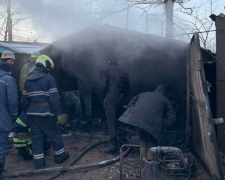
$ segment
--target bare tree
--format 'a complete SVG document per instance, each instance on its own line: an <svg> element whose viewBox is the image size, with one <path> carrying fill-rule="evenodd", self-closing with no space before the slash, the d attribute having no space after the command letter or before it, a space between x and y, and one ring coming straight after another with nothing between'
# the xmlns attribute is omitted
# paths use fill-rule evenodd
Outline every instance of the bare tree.
<svg viewBox="0 0 225 180"><path fill-rule="evenodd" d="M118 10L112 11L101 11L101 12L105 19L105 17L120 13L120 12L127 11L127 15L126 26L127 29L128 25L128 21L129 9L135 6L136 7L142 10L148 16L147 12L151 9L149 8L155 8L159 6L160 6L164 7L166 20L166 36L170 38L174 37L173 36L173 10L174 4L175 2L180 4L182 7L184 2L185 3L189 1L190 0L126 0L122 3L117 0L114 0L115 5L117 3L128 5ZM102 0L80 0L80 2L88 4L88 3L92 4L95 3L99 4L103 3ZM146 32L148 32L147 29Z"/></svg>
<svg viewBox="0 0 225 180"><path fill-rule="evenodd" d="M5 41L31 41L41 38L40 36L38 37L32 37L31 38L32 34L33 27L28 29L24 28L24 25L22 29L20 25L27 20L31 20L32 18L32 16L28 15L20 3L16 0L0 0L0 39L4 40ZM27 37L27 32L30 32L30 35L28 36ZM23 34L25 34L26 33L25 37Z"/></svg>
<svg viewBox="0 0 225 180"><path fill-rule="evenodd" d="M152 8L156 8L160 7L164 8L164 14L166 18L166 33L168 38L173 36L176 38L185 37L185 40L189 40L194 32L199 32L200 36L201 43L204 48L210 48L211 43L215 37L210 34L210 31L213 27L213 23L209 17L209 16L213 10L212 6L216 4L217 0L208 0L201 4L198 0L193 6L193 2L190 8L188 5L191 0L126 0L122 2L118 0L113 0L114 4L119 6L115 11L109 11L103 10L99 8L99 12L95 11L94 13L99 13L104 18L126 11L127 11L126 24L126 29L128 26L128 17L130 8L135 7L141 9L147 16L147 12ZM83 3L89 4L87 3L95 4L97 7L104 3L103 0L79 0ZM203 9L208 6L209 7L208 11ZM174 31L174 30L176 29L176 35ZM121 8L122 4L125 5ZM205 32L201 34L200 32ZM179 34L177 31L180 31Z"/></svg>
<svg viewBox="0 0 225 180"><path fill-rule="evenodd" d="M215 40L215 35L210 35L210 31L213 27L214 23L213 22L209 17L211 13L208 9L212 8L212 6L210 7L208 6L214 4L218 1L217 0L212 3L210 0L204 3L200 4L199 4L191 8L191 11L183 11L183 9L176 9L177 12L179 12L179 16L175 16L176 21L175 26L179 27L184 33L177 36L187 36L193 34L191 33L199 32L200 41L203 48L205 49L209 49L209 47L212 51L212 47L211 45L213 40ZM214 11L216 7L211 11L213 12Z"/></svg>

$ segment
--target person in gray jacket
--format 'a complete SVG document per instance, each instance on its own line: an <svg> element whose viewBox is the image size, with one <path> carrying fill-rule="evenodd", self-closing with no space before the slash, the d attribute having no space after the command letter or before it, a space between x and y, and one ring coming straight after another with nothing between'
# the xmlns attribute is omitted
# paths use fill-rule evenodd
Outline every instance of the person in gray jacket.
<svg viewBox="0 0 225 180"><path fill-rule="evenodd" d="M152 161L152 156L150 148L157 146L158 142L162 136L166 126L169 126L174 123L176 119L175 112L171 103L166 97L166 89L164 85L159 85L154 92L147 92L141 93L134 97L128 104L127 109L124 113L118 120L122 122L136 127L140 138L141 154L141 159L146 158Z"/></svg>

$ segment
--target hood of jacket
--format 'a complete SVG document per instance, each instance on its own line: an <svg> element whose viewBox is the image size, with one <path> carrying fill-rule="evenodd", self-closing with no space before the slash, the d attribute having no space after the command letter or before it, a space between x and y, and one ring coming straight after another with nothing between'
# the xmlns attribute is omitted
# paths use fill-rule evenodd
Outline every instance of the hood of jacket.
<svg viewBox="0 0 225 180"><path fill-rule="evenodd" d="M10 75L10 74L1 69L0 70L0 77L6 75Z"/></svg>
<svg viewBox="0 0 225 180"><path fill-rule="evenodd" d="M29 80L35 80L41 78L47 74L48 74L48 70L44 68L44 66L39 65L35 67L34 68L27 76L26 79Z"/></svg>

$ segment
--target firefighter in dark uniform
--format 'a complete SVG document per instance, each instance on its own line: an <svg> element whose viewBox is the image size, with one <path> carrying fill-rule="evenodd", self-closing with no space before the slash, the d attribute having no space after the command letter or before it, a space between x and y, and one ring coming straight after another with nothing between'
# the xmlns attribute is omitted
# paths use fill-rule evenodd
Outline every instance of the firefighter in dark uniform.
<svg viewBox="0 0 225 180"><path fill-rule="evenodd" d="M159 141L164 133L166 126L170 126L175 122L176 118L175 112L171 102L166 97L167 93L165 85L159 85L154 92L147 92L141 93L133 98L128 104L127 109L124 113L118 120L122 122L132 126L136 127L140 138L140 144L141 148L140 155L141 159L146 158L149 160L152 160L152 154L149 148L157 146Z"/></svg>
<svg viewBox="0 0 225 180"><path fill-rule="evenodd" d="M18 154L25 160L31 160L33 156L32 149L32 143L30 135L30 129L28 124L27 119L25 112L22 111L14 124L13 129L14 134L13 141L15 149L19 150L18 151ZM23 89L24 91L24 86L26 79L27 76L31 70L35 67L35 63L36 59L40 56L40 53L39 52L35 52L31 54L31 55L28 59L29 62L28 62L22 67L19 80L19 88L22 95ZM48 145L46 145L50 148L51 145L50 142L47 142Z"/></svg>
<svg viewBox="0 0 225 180"><path fill-rule="evenodd" d="M23 112L22 111L13 126L12 132L14 132L13 141L15 149L19 150L18 151L18 154L25 160L31 160L32 158L32 149L31 147L32 143L31 138L29 134L29 129L26 120L27 119L25 113Z"/></svg>
<svg viewBox="0 0 225 180"><path fill-rule="evenodd" d="M129 78L126 72L118 65L117 60L115 56L113 56L108 59L108 66L103 69L100 73L100 79L103 97L104 97L104 102L105 114L107 121L109 137L110 137L110 145L108 149L104 152L111 154L118 153L119 147L120 145L118 141L117 132L120 125L119 125L117 120L120 117L123 112L123 108L125 97L129 94L130 88L130 83ZM124 137L120 137L124 139L126 138Z"/></svg>
<svg viewBox="0 0 225 180"><path fill-rule="evenodd" d="M35 67L27 76L21 100L21 105L27 116L31 130L31 134L33 154L33 159L36 169L40 169L45 168L44 149L43 144L43 140L46 135L49 138L53 147L54 153L54 161L58 164L62 163L69 158L69 154L64 151L64 147L62 138L58 127L56 123L57 121L57 116L61 114L60 101L59 102L60 97L58 91L55 79L50 75L48 74L50 70L54 68L54 64L51 58L45 55L42 55L37 58Z"/></svg>
<svg viewBox="0 0 225 180"><path fill-rule="evenodd" d="M13 123L17 118L18 104L17 88L15 79L10 75L12 73L12 69L9 63L3 62L4 63L0 63L0 176L1 176L4 169L5 159L7 153L8 147L8 136L12 129Z"/></svg>
<svg viewBox="0 0 225 180"><path fill-rule="evenodd" d="M32 145L32 141L30 135L30 129L28 123L26 114L22 111L16 121L13 126L12 132L14 132L13 140L14 148L18 150L18 155L22 157L25 160L31 160L33 157ZM45 151L51 148L51 144L49 140L45 137L44 138L43 143L44 149Z"/></svg>

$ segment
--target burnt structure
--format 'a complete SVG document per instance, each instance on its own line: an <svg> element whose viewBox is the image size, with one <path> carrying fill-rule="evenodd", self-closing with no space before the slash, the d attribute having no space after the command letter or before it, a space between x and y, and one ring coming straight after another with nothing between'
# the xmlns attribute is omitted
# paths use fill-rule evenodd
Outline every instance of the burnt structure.
<svg viewBox="0 0 225 180"><path fill-rule="evenodd" d="M186 94L186 64L188 44L182 42L156 36L143 34L138 32L130 31L106 25L102 26L96 25L66 37L55 42L41 51L44 54L48 55L54 60L55 66L55 70L53 73L58 82L59 89L62 92L79 89L82 103L84 118L92 115L96 117L102 117L103 115L102 100L99 91L99 74L102 68L107 65L106 59L112 55L116 56L121 67L123 67L130 77L131 85L131 91L127 100L127 102L134 96L142 92L148 91L152 91L160 84L168 85L171 93L171 98L174 103L178 117L176 125L176 129L183 129L180 131L184 134L185 130ZM174 127L168 128L172 132ZM177 131L172 135L177 136ZM176 140L176 137L171 138Z"/></svg>

